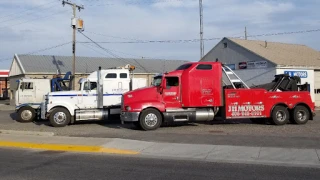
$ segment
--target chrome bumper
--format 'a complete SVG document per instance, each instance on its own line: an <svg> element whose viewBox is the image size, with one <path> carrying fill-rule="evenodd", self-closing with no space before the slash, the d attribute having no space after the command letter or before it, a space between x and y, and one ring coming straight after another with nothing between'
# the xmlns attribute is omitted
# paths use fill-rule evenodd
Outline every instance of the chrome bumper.
<svg viewBox="0 0 320 180"><path fill-rule="evenodd" d="M120 117L121 121L124 122L135 122L139 121L139 116L140 112L121 112Z"/></svg>

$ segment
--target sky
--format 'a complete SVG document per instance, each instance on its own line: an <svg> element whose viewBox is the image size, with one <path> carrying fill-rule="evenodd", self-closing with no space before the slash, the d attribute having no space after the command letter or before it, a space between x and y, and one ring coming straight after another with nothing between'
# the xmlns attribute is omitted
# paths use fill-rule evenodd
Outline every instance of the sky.
<svg viewBox="0 0 320 180"><path fill-rule="evenodd" d="M200 60L199 23L199 0L72 0L72 2L85 6L82 10L75 13L84 21L84 34L104 48L99 48L78 31L76 35L76 56L136 58L170 59L196 61ZM203 0L204 39L205 54L211 49L224 37L234 37L243 38L245 26L249 40L263 40L287 43L303 44L320 51L320 0L314 0ZM0 69L9 69L14 55L15 54L59 55L72 56L72 30L71 26L72 8L68 5L63 6L61 0L0 0ZM304 33L292 33L278 34L286 32L297 32L301 31ZM305 32L309 30L316 30L318 31ZM177 40L190 40L188 41L175 41ZM141 41L145 43L136 43Z"/></svg>

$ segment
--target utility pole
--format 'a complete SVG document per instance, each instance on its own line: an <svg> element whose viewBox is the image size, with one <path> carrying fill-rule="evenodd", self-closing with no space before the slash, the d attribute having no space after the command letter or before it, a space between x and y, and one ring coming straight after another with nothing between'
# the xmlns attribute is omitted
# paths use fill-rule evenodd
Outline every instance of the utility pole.
<svg viewBox="0 0 320 180"><path fill-rule="evenodd" d="M71 6L72 6L73 10L72 29L73 27L73 41L72 48L73 58L72 69L73 67L72 74L72 80L73 86L72 84L72 89L75 90L76 83L75 78L75 72L76 72L75 68L76 59L75 55L76 51L76 9L80 10L79 11L79 13L81 9L85 9L84 8L82 4L81 6L71 2L68 1L70 0L63 0L62 3L63 7L66 3L67 4Z"/></svg>
<svg viewBox="0 0 320 180"><path fill-rule="evenodd" d="M200 18L200 61L203 58L204 54L204 49L203 34L203 11L202 0L199 0L199 4Z"/></svg>
<svg viewBox="0 0 320 180"><path fill-rule="evenodd" d="M247 40L247 28L245 26L245 40Z"/></svg>

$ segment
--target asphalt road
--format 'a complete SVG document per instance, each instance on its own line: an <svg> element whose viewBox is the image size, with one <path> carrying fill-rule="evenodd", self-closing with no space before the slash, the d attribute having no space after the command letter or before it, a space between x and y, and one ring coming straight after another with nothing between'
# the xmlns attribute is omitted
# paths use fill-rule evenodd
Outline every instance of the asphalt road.
<svg viewBox="0 0 320 180"><path fill-rule="evenodd" d="M0 129L11 130L44 131L53 132L57 135L69 136L86 137L117 138L133 139L138 140L163 142L184 143L207 144L226 145L249 146L280 147L307 148L320 148L320 112L318 112L315 120L311 121L304 125L297 125L289 124L282 126L252 124L250 120L230 121L221 121L206 123L197 123L162 127L155 131L150 131L146 132L135 129L133 125L121 125L118 119L110 122L93 122L79 123L75 125L68 126L61 128L55 128L48 125L48 122L44 121L40 121L32 123L20 123L15 121L15 114L11 111L0 111Z"/></svg>
<svg viewBox="0 0 320 180"><path fill-rule="evenodd" d="M306 179L311 180L320 178L320 173L319 169L307 168L299 168L275 166L236 164L230 164L190 161L153 159L98 155L80 154L74 154L61 152L20 150L6 149L0 149L0 174L1 180L41 180L45 179L52 180L69 179L67 180L78 179L122 179L126 180L143 179L198 179L196 180L205 179L235 179L239 180L260 179L288 179L292 180L297 179Z"/></svg>

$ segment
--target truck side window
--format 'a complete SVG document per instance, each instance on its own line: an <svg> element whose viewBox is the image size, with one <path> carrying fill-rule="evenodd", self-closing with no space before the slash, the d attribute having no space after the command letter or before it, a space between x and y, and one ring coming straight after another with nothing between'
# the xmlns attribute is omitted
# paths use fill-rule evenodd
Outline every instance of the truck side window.
<svg viewBox="0 0 320 180"><path fill-rule="evenodd" d="M127 73L120 73L120 78L125 78L126 80L127 76Z"/></svg>
<svg viewBox="0 0 320 180"><path fill-rule="evenodd" d="M90 90L96 90L97 88L97 83L95 82L90 82ZM89 90L88 82L85 82L83 90L84 89L85 90Z"/></svg>
<svg viewBox="0 0 320 180"><path fill-rule="evenodd" d="M179 86L179 78L177 77L166 77L166 88L169 89L170 89L171 86Z"/></svg>
<svg viewBox="0 0 320 180"><path fill-rule="evenodd" d="M104 77L107 78L117 78L117 74L115 73L109 73Z"/></svg>
<svg viewBox="0 0 320 180"><path fill-rule="evenodd" d="M199 64L196 68L196 69L201 70L212 70L212 65L210 64Z"/></svg>

